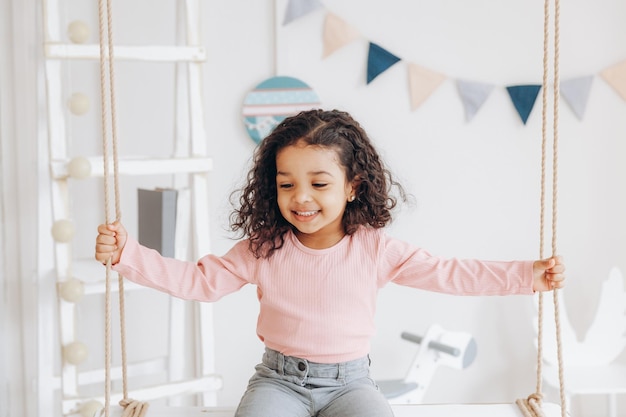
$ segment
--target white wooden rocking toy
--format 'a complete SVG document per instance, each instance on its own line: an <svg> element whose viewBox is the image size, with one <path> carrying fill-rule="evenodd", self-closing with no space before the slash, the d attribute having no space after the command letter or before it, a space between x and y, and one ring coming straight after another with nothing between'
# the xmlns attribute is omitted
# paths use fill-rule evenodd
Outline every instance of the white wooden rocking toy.
<svg viewBox="0 0 626 417"><path fill-rule="evenodd" d="M377 381L379 387L391 404L423 404L423 399L431 380L439 366L447 366L457 369L466 369L474 360L477 353L477 346L473 337L469 333L445 331L440 325L435 324L430 326L423 337L407 332L402 332L402 338L420 345L406 374L402 379L383 380Z"/></svg>

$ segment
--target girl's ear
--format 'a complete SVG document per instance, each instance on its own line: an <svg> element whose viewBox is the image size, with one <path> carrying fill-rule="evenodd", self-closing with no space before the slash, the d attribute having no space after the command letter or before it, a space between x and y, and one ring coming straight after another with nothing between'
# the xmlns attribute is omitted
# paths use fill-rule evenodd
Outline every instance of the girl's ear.
<svg viewBox="0 0 626 417"><path fill-rule="evenodd" d="M352 187L351 193L354 195L358 195L358 190L360 186L361 182L361 180L357 175L351 182L351 189Z"/></svg>

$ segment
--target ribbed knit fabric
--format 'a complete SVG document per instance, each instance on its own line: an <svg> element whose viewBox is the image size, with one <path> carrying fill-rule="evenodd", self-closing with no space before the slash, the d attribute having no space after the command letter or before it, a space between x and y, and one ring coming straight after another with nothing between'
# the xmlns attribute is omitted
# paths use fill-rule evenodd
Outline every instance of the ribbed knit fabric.
<svg viewBox="0 0 626 417"><path fill-rule="evenodd" d="M432 256L426 251L389 236L381 230L362 227L355 233L345 237L333 247L320 250L307 248L290 232L283 246L268 259L257 259L248 251L248 241L240 241L222 257L207 254L196 263L161 257L156 251L144 247L129 236L120 261L114 269L133 282L159 290L184 299L213 302L249 283L256 285L260 306L257 333L266 346L289 356L294 356L321 363L344 362L368 355L374 330L374 317L378 290L389 282L425 290L460 295L495 295L532 294L533 273L531 260L510 262L444 259Z"/></svg>

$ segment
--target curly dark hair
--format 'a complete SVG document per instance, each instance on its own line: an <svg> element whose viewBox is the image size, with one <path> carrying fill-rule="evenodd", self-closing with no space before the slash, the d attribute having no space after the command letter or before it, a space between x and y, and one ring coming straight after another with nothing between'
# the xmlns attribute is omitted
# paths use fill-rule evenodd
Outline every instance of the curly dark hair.
<svg viewBox="0 0 626 417"><path fill-rule="evenodd" d="M284 219L277 204L276 171L276 155L284 148L301 140L310 145L334 149L349 181L355 180L358 185L356 192L356 200L347 205L342 221L346 234L352 234L362 225L378 228L384 227L392 220L391 211L397 204L397 197L391 194L394 187L399 191L399 197L406 201L405 191L388 170L362 127L348 113L337 110L326 110L317 109L302 112L283 120L260 144L256 149L253 156L253 166L248 173L246 186L232 193L231 200L238 195L239 207L234 209L230 216L232 231L239 233L240 237L248 237L251 252L257 257L269 258L274 251L282 247L285 235L293 226Z"/></svg>

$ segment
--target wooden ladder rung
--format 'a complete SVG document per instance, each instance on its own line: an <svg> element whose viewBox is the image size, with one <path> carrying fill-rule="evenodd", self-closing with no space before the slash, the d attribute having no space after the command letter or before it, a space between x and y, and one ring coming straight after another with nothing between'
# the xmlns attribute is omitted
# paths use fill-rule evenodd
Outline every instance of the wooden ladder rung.
<svg viewBox="0 0 626 417"><path fill-rule="evenodd" d="M84 288L84 295L93 295L104 294L106 290L106 271L105 267L94 259L78 259L73 262L72 267L72 276L77 279L83 282ZM148 287L142 286L126 280L124 282L124 291L149 290ZM115 293L118 292L119 288L117 281L118 274L114 271L112 271L110 278L112 278L110 290Z"/></svg>
<svg viewBox="0 0 626 417"><path fill-rule="evenodd" d="M206 173L211 171L214 163L210 157L190 157L188 158L120 158L118 164L118 171L120 175L150 175L165 174L188 173ZM50 164L53 179L66 179L69 175L69 164L72 160L66 159L61 160L52 160ZM91 176L96 177L102 177L104 174L104 163L101 157L87 157L91 167ZM113 163L111 160L108 167L109 172L113 172Z"/></svg>
<svg viewBox="0 0 626 417"><path fill-rule="evenodd" d="M187 380L167 383L156 386L138 389L129 391L129 398L141 401L147 401L161 399L182 395L219 390L222 386L222 378L217 375L209 375ZM64 415L77 412L81 404L87 401L92 400L98 401L104 404L104 396L99 397L81 398L72 398L63 400L62 410ZM117 404L123 397L123 393L111 393L110 399L112 404Z"/></svg>
<svg viewBox="0 0 626 417"><path fill-rule="evenodd" d="M156 62L201 62L206 60L206 52L204 48L200 46L114 46L114 60L130 60ZM54 43L46 43L45 48L46 59L73 59L96 60L100 60L100 47L96 44L76 44Z"/></svg>

